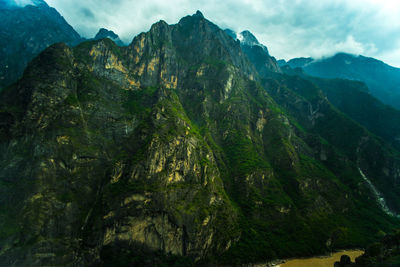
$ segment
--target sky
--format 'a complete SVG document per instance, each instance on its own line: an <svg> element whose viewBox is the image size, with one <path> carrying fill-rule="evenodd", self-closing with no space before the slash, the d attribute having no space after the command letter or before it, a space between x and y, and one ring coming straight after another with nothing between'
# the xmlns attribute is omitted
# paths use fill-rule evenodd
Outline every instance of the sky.
<svg viewBox="0 0 400 267"><path fill-rule="evenodd" d="M205 17L224 29L229 28L237 32L248 30L252 32L260 42L267 46L271 55L279 59L290 59L296 57L313 57L317 59L333 55L338 52L344 52L377 58L393 66L400 67L400 1L396 0L223 0L107 0L46 0L49 5L56 8L73 27L83 36L89 38L94 36L100 27L112 30L117 33L124 42L130 43L134 36L142 32L149 30L152 24L162 19L171 24L177 23L181 17L192 14L199 10L203 13ZM19 0L22 2L30 0Z"/></svg>

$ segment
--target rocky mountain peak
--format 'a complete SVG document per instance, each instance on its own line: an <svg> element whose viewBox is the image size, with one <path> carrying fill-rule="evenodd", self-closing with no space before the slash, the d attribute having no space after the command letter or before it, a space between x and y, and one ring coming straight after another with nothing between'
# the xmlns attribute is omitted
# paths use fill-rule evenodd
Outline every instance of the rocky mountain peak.
<svg viewBox="0 0 400 267"><path fill-rule="evenodd" d="M246 30L239 33L238 37L240 41L246 43L250 45L258 45L260 44L257 39L250 31Z"/></svg>
<svg viewBox="0 0 400 267"><path fill-rule="evenodd" d="M204 16L201 11L197 10L195 14L194 15L194 16L202 18L204 18Z"/></svg>
<svg viewBox="0 0 400 267"><path fill-rule="evenodd" d="M125 45L124 44L116 33L111 30L106 29L102 27L96 35L94 39L96 40L105 39L103 38L108 38L114 41L117 45L121 46Z"/></svg>
<svg viewBox="0 0 400 267"><path fill-rule="evenodd" d="M234 31L230 29L224 29L225 33L227 34L235 40L239 40L241 44L241 46L247 46L251 47L253 46L257 46L261 48L269 55L268 48L264 45L260 43L259 42L257 39L250 31L246 30L243 31L239 33L237 33Z"/></svg>
<svg viewBox="0 0 400 267"><path fill-rule="evenodd" d="M386 191L397 206L400 189L393 188L394 180L385 179L400 173L400 163L382 143L363 128L335 110L317 86L299 76L280 74L274 58L269 55L250 32L240 34L249 43L232 40L232 33L225 32L197 12L174 25L159 20L149 31L136 36L129 47L118 47L109 38L83 43L73 48L61 43L50 46L30 63L21 80L0 94L0 207L0 266L68 266L156 266L163 263L188 266L221 258L223 264L238 264L300 255L309 251L321 253L346 245L364 244L368 238L358 240L353 235L364 237L374 229L387 232L395 225L380 209L360 174L359 163L367 176L389 184L378 187ZM112 37L117 34L104 29L99 31Z"/></svg>
<svg viewBox="0 0 400 267"><path fill-rule="evenodd" d="M104 29L106 28L101 28L97 34L96 33L95 39L102 39L108 37L112 38L113 39L119 38L119 36L112 31L110 30Z"/></svg>
<svg viewBox="0 0 400 267"><path fill-rule="evenodd" d="M169 25L163 20L161 20L155 23L151 26L150 32L157 31L161 30L159 29L164 29L169 27Z"/></svg>
<svg viewBox="0 0 400 267"><path fill-rule="evenodd" d="M234 40L238 40L236 32L230 29L225 29L225 31L224 29L225 33L232 37Z"/></svg>
<svg viewBox="0 0 400 267"><path fill-rule="evenodd" d="M250 32L251 31L246 30L238 34L238 38L242 44L250 46L257 46L261 47L269 56L269 54L268 50L266 46L262 44L261 45L255 36Z"/></svg>
<svg viewBox="0 0 400 267"><path fill-rule="evenodd" d="M259 42L255 36L251 32L247 30L241 32L237 34L237 33L230 29L225 29L224 32L229 36L235 40L239 42L242 50L247 56L256 68L258 72L262 76L266 75L270 72L281 72L280 68L277 63L275 58L270 56L267 47Z"/></svg>
<svg viewBox="0 0 400 267"><path fill-rule="evenodd" d="M197 11L196 13L192 15L188 15L180 19L179 23L177 24L183 25L188 23L192 23L200 21L205 21L209 22L200 11ZM211 21L210 23L212 24Z"/></svg>

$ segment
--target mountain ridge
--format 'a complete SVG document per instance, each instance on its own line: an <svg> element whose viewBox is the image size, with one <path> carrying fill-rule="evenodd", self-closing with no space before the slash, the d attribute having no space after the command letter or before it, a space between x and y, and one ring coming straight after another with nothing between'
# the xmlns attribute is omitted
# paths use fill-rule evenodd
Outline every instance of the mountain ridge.
<svg viewBox="0 0 400 267"><path fill-rule="evenodd" d="M120 46L124 46L125 45L116 33L110 30L108 30L104 28L100 28L97 34L95 35L94 40L104 39L105 38L109 38L113 41L118 45Z"/></svg>
<svg viewBox="0 0 400 267"><path fill-rule="evenodd" d="M233 31L229 29L223 30L231 37L235 40L239 41L243 51L247 56L256 68L259 74L262 76L268 75L268 73L278 73L282 72L275 58L270 55L266 46L258 42L257 38L253 35L250 31L246 30L238 34Z"/></svg>
<svg viewBox="0 0 400 267"><path fill-rule="evenodd" d="M43 1L37 0L36 5L16 6L9 8L0 9L0 14L2 18L0 22L0 45L2 48L0 52L0 90L10 84L18 80L21 76L28 63L39 53L50 45L59 42L65 42L71 45L75 45L83 40L80 36L65 20L55 9L50 7Z"/></svg>
<svg viewBox="0 0 400 267"><path fill-rule="evenodd" d="M66 265L115 264L120 266L207 263L211 262L237 264L285 257L310 255L333 249L358 246L374 241L379 231L389 232L398 224L398 220L385 214L359 172L359 166L389 201L389 206L398 212L398 189L388 177L399 170L398 153L338 110L325 98L320 88L306 80L277 72L265 71L265 64L253 64L239 43L199 13L184 17L177 24L169 25L162 21L154 24L148 32L140 34L126 47L119 47L109 39L91 40L72 48L64 44L51 45L30 63L21 80L3 91L0 98L1 136L0 180L1 204L0 263L7 265ZM391 168L386 176L385 168Z"/></svg>
<svg viewBox="0 0 400 267"><path fill-rule="evenodd" d="M400 80L400 69L391 66L379 60L373 58L342 53L339 53L334 56L317 60L310 58L293 59L285 63L293 68L300 67L309 75L324 78L340 78L363 81L367 84L372 95L379 99L386 104L390 105L399 110Z"/></svg>

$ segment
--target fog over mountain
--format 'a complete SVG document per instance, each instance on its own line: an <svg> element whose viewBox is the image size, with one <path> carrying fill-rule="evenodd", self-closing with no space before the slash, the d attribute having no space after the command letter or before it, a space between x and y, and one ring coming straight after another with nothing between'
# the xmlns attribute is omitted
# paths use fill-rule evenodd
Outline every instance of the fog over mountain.
<svg viewBox="0 0 400 267"><path fill-rule="evenodd" d="M5 5L11 7L15 6L20 7L22 7L28 5L33 5L44 4L45 2L41 0L1 0L0 3L1 6Z"/></svg>
<svg viewBox="0 0 400 267"><path fill-rule="evenodd" d="M400 36L398 32L400 24L400 3L396 1L357 0L351 1L340 0L336 1L327 1L307 0L291 1L287 0L279 1L254 1L230 0L221 2L210 0L191 1L175 0L171 1L151 0L142 2L123 0L113 1L109 0L99 1L90 0L86 1L70 0L72 1L49 0L48 4L56 8L79 33L86 37L93 37L101 26L117 33L124 42L128 43L140 32L147 31L152 23L161 19L171 23L176 23L181 17L194 12L199 9L209 18L221 27L226 27L238 32L248 29L264 44L269 48L271 54L277 58L289 59L300 56L318 58L326 56L331 56L338 52L343 52L362 55L377 58L393 66L400 67Z"/></svg>
<svg viewBox="0 0 400 267"><path fill-rule="evenodd" d="M124 0L80 3L69 1L55 8L42 0L18 1L0 1L0 266L254 266L259 263L268 266L283 259L323 255L345 249L358 249L366 252L352 264L349 256L343 255L334 266L400 266L400 146L400 111L381 102L377 97L389 102L398 97L397 69L376 59L344 53L396 53L396 18L390 17L399 5L388 2L346 2L339 0L329 4L313 1L245 2L231 1L227 3L176 1L165 3L154 1L133 5ZM205 8L206 16L199 9L194 15L180 14L200 5ZM318 59L337 50L344 52L324 60ZM284 61L275 59L291 57L298 53L305 57ZM309 73L312 66L320 72Z"/></svg>

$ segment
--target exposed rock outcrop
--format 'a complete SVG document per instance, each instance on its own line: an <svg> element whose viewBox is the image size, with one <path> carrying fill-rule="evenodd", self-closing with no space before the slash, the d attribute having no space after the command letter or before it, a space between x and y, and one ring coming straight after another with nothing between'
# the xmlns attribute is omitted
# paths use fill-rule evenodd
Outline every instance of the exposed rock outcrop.
<svg viewBox="0 0 400 267"><path fill-rule="evenodd" d="M212 260L230 264L298 255L323 251L327 240L332 240L328 249L366 242L372 226L387 231L397 222L380 210L354 164L358 159L361 164L366 160L367 146L381 144L365 130L333 109L314 87L302 86L306 82L301 79L294 85L288 77L266 81L261 85L260 71L251 62L237 42L198 12L173 25L161 21L153 25L149 32L138 35L128 47L119 47L108 38L85 42L73 48L61 43L51 46L32 61L19 82L2 92L0 100L0 236L0 265L42 266L47 265L157 265L163 262L181 262L190 263ZM326 134L333 128L320 128L326 118L338 119L341 128L354 130L349 136L358 140L360 132L371 140L353 147L353 143L341 144ZM397 163L383 151L379 156ZM310 91L310 99L298 95ZM353 158L351 149L357 152Z"/></svg>

